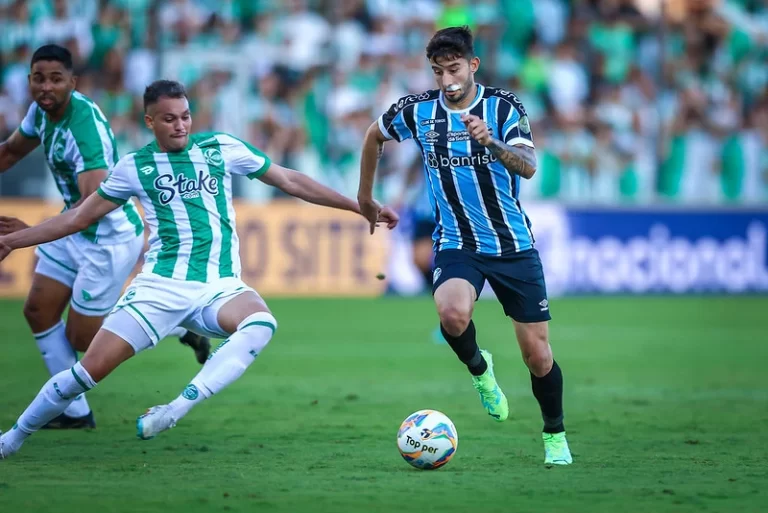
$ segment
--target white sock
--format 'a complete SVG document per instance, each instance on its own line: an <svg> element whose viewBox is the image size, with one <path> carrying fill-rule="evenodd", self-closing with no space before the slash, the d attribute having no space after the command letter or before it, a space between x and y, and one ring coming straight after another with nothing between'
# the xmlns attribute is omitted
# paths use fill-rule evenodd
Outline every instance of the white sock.
<svg viewBox="0 0 768 513"><path fill-rule="evenodd" d="M3 441L15 452L27 437L41 428L64 411L74 398L97 385L78 361L73 367L58 373L49 379L32 402L18 419L14 429L3 435Z"/></svg>
<svg viewBox="0 0 768 513"><path fill-rule="evenodd" d="M179 420L184 416L198 403L219 392L238 379L268 343L276 330L277 322L271 314L264 312L259 312L250 316L241 322L236 332L223 342L212 352L210 357L201 370L184 390L180 396L170 403L174 419Z"/></svg>
<svg viewBox="0 0 768 513"><path fill-rule="evenodd" d="M34 334L36 341L44 362L51 376L53 376L62 371L70 369L77 361L77 355L66 337L65 326L63 322L60 322L53 327L41 333ZM86 416L91 411L87 401L84 396L80 394L64 412L67 416L76 418Z"/></svg>
<svg viewBox="0 0 768 513"><path fill-rule="evenodd" d="M188 330L184 328L180 327L175 327L169 334L169 336L175 336L180 338L187 334Z"/></svg>

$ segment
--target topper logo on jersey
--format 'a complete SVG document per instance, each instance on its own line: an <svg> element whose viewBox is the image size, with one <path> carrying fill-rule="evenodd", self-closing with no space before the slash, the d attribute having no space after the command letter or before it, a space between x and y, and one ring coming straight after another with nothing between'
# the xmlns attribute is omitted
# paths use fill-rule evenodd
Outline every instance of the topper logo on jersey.
<svg viewBox="0 0 768 513"><path fill-rule="evenodd" d="M439 155L433 152L427 152L427 163L428 167L435 169L448 167L453 168L461 167L480 166L488 165L498 160L495 155L488 153L474 153L470 156L456 156L450 157L446 155Z"/></svg>
<svg viewBox="0 0 768 513"><path fill-rule="evenodd" d="M190 179L182 175L174 176L170 174L164 174L157 177L154 182L154 186L160 193L158 197L159 202L164 205L168 204L174 199L177 194L183 199L194 199L200 197L200 192L204 191L214 196L218 194L219 190L219 183L217 179L205 171L200 169L196 178Z"/></svg>

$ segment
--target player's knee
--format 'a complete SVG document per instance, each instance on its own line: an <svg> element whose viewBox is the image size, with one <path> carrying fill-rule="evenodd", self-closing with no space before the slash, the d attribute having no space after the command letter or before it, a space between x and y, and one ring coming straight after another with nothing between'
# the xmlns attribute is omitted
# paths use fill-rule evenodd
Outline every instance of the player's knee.
<svg viewBox="0 0 768 513"><path fill-rule="evenodd" d="M276 331L278 326L277 321L273 315L267 311L261 311L252 314L243 320L238 326L237 333L251 334L248 332L253 330L255 336L248 336L248 341L252 352L256 354L260 353L269 342Z"/></svg>
<svg viewBox="0 0 768 513"><path fill-rule="evenodd" d="M78 313L74 315L71 309L66 328L66 335L68 340L74 349L81 352L85 352L88 348L103 324L103 319L100 317L94 317L84 316Z"/></svg>
<svg viewBox="0 0 768 513"><path fill-rule="evenodd" d="M448 304L450 305L441 306L438 310L441 324L447 333L456 338L465 332L471 320L471 311L457 306Z"/></svg>
<svg viewBox="0 0 768 513"><path fill-rule="evenodd" d="M85 352L88 348L95 334L91 334L85 333L81 330L67 326L66 333L67 339L76 351Z"/></svg>
<svg viewBox="0 0 768 513"><path fill-rule="evenodd" d="M524 354L524 360L531 373L538 377L546 376L550 371L553 365L553 358L550 346L547 344L542 344Z"/></svg>
<svg viewBox="0 0 768 513"><path fill-rule="evenodd" d="M51 328L59 321L59 318L54 317L49 313L36 301L32 300L28 300L23 307L23 314L28 324L34 333L39 333Z"/></svg>

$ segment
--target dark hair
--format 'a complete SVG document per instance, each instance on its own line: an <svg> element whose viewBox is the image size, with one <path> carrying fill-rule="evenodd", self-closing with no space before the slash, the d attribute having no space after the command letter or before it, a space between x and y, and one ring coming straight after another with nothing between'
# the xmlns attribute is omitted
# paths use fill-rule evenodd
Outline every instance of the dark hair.
<svg viewBox="0 0 768 513"><path fill-rule="evenodd" d="M73 68L73 62L71 53L67 48L54 44L48 44L38 48L34 53L31 60L30 66L32 66L39 61L51 61L60 62L66 69L71 71Z"/></svg>
<svg viewBox="0 0 768 513"><path fill-rule="evenodd" d="M468 26L462 26L460 27L450 27L442 29L435 33L429 42L426 48L426 55L428 60L432 60L438 58L451 58L449 59L463 58L470 59L474 57L473 34Z"/></svg>
<svg viewBox="0 0 768 513"><path fill-rule="evenodd" d="M177 81L167 80L156 80L146 87L143 97L144 109L146 110L150 106L158 102L160 98L164 97L177 99L182 98L187 98L187 94L183 85Z"/></svg>

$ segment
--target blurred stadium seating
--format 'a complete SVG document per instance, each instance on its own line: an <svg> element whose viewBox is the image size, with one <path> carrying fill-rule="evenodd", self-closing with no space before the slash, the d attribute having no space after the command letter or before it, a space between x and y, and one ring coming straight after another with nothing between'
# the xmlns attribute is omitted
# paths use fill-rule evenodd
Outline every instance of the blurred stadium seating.
<svg viewBox="0 0 768 513"><path fill-rule="evenodd" d="M355 192L360 141L368 123L401 94L432 87L423 47L433 29L452 24L468 24L476 31L482 64L478 81L508 87L522 98L531 117L543 164L536 180L523 191L529 197L556 198L576 202L648 202L661 199L677 202L760 202L768 199L768 95L768 9L762 1L670 0L662 19L658 2L627 0L484 0L475 2L424 0L271 1L267 0L3 0L1 41L3 90L0 99L0 131L3 138L16 127L27 106L26 73L32 49L50 40L68 45L77 55L80 89L98 102L111 120L124 152L146 143L149 135L141 124L140 95L145 84L171 67L194 94L195 125L198 130L236 128L277 160L297 167L350 194ZM2 181L2 195L36 196L47 174L41 166L31 173L14 173ZM418 159L411 148L390 148L385 164L386 176ZM397 178L383 181L383 195L398 195ZM229 56L234 59L211 59L201 67L199 55ZM258 201L268 197L241 189L237 192Z"/></svg>
<svg viewBox="0 0 768 513"><path fill-rule="evenodd" d="M434 29L464 23L475 30L481 66L477 81L509 88L521 98L530 116L539 154L539 173L521 189L524 205L553 202L561 207L707 205L765 205L768 201L768 5L757 0L409 0L1 0L2 91L0 97L0 137L5 138L18 124L29 102L25 80L32 50L41 43L58 42L69 46L77 57L80 90L93 98L107 114L124 153L146 143L151 135L142 125L141 94L148 81L161 76L183 80L191 91L195 130L231 130L268 152L274 160L298 169L349 195L356 195L360 144L367 126L400 95L434 87L423 47ZM414 144L388 145L381 166L378 196L403 208L419 200L418 185L406 183L407 171L421 164ZM56 198L58 194L39 153L0 178L0 196ZM245 180L236 183L236 196L260 204L275 199L271 189ZM539 226L557 225L545 216L532 219Z"/></svg>

